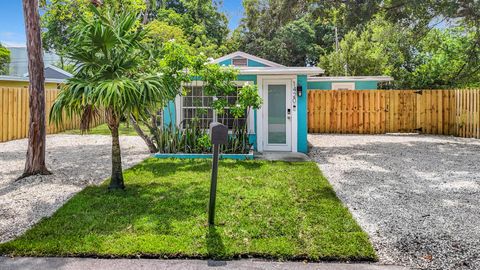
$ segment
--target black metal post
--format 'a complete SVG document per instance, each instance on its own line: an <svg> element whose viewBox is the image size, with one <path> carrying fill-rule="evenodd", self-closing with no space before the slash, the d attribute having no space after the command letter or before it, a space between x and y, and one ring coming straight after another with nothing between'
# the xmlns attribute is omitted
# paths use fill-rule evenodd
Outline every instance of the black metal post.
<svg viewBox="0 0 480 270"><path fill-rule="evenodd" d="M209 207L208 218L208 222L210 226L214 226L215 208L216 195L217 183L218 166L219 154L219 144L214 144L213 147L213 152L212 173L211 179L210 196Z"/></svg>

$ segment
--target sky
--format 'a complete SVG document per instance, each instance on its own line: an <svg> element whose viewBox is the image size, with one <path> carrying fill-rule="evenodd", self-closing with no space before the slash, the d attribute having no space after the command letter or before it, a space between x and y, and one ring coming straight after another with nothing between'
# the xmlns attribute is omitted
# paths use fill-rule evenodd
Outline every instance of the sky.
<svg viewBox="0 0 480 270"><path fill-rule="evenodd" d="M25 46L25 35L23 15L22 4L22 0L0 0L0 42L5 45L12 46ZM242 0L224 0L222 10L226 13L229 20L229 28L232 30L237 27L243 14Z"/></svg>

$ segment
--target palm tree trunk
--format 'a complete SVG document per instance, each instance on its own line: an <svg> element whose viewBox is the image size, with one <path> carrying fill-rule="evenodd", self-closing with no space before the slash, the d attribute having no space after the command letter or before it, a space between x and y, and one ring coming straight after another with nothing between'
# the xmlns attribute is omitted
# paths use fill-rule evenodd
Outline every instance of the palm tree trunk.
<svg viewBox="0 0 480 270"><path fill-rule="evenodd" d="M24 14L27 43L29 79L29 101L30 119L28 137L28 146L25 166L23 174L20 178L32 175L39 174L47 175L51 173L47 170L45 162L46 134L45 104L44 73L44 68L40 30L40 21L38 9L38 0L23 0L23 10Z"/></svg>
<svg viewBox="0 0 480 270"><path fill-rule="evenodd" d="M108 125L111 132L112 138L112 168L111 179L109 187L109 190L123 189L125 188L122 169L121 152L119 140L119 126L120 122L118 117L111 110L107 110L106 115Z"/></svg>
<svg viewBox="0 0 480 270"><path fill-rule="evenodd" d="M148 147L151 154L152 153L157 153L158 151L157 147L155 145L151 139L151 138L148 137L139 126L137 122L133 116L130 116L130 121L133 127L137 133L144 141Z"/></svg>

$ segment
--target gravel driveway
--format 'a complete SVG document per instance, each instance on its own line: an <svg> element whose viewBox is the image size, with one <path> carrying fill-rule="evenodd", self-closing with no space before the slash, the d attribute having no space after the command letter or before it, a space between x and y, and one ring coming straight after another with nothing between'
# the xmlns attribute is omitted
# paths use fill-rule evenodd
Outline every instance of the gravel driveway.
<svg viewBox="0 0 480 270"><path fill-rule="evenodd" d="M12 141L0 144L0 242L8 241L21 234L42 218L51 215L71 197L88 185L99 184L109 176L111 171L111 140L110 136L92 135L48 135L47 140L47 166L53 174L49 176L34 176L15 181L21 174L24 167L27 144L26 139ZM120 137L124 170L132 166L149 156L148 151L143 141L137 136Z"/></svg>
<svg viewBox="0 0 480 270"><path fill-rule="evenodd" d="M480 140L435 136L407 135L309 135L309 142L313 145L310 156L317 161L339 196L348 207L361 225L369 234L382 263L393 263L421 269L480 269Z"/></svg>

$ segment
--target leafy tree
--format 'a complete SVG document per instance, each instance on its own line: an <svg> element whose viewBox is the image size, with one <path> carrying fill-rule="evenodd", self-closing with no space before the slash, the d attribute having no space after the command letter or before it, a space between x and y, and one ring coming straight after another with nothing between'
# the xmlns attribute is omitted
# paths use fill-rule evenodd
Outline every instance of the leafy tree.
<svg viewBox="0 0 480 270"><path fill-rule="evenodd" d="M380 17L369 23L361 34L354 30L346 34L340 42L338 51L332 46L331 52L321 56L319 66L324 67L328 75L337 76L385 75L398 76L401 69L405 68L405 62L409 54L409 36L410 32L395 24L386 21Z"/></svg>
<svg viewBox="0 0 480 270"><path fill-rule="evenodd" d="M8 74L9 69L10 57L10 51L6 48L0 43L0 75Z"/></svg>
<svg viewBox="0 0 480 270"><path fill-rule="evenodd" d="M188 45L187 44L186 38L182 29L178 26L170 25L166 23L161 21L156 20L147 24L148 32L144 41L144 42L149 43L155 43L159 45L166 43L171 40L175 40L176 43L184 45Z"/></svg>
<svg viewBox="0 0 480 270"><path fill-rule="evenodd" d="M479 87L480 83L480 48L475 45L475 33L470 32L466 32L464 27L441 30L437 29L432 31L423 39L418 44L414 58L415 68L408 77L404 78L405 86L422 89L427 88Z"/></svg>
<svg viewBox="0 0 480 270"><path fill-rule="evenodd" d="M61 68L63 68L63 57L70 46L73 39L73 28L81 21L77 18L86 17L92 17L93 15L89 7L91 0L49 0L43 6L44 12L41 19L43 31L42 36L44 46L46 50L53 51L61 56ZM120 12L127 10L135 14L137 14L146 9L144 0L124 0L120 1L116 0L103 0L102 5L109 9L114 9Z"/></svg>
<svg viewBox="0 0 480 270"><path fill-rule="evenodd" d="M113 0L105 0L103 5L118 11L128 11L137 14L142 12L143 16L138 16L138 23L147 24L157 21L152 26L157 33L157 37L161 34L166 34L161 40L168 40L171 35L178 35L182 30L184 37L191 47L210 56L215 57L230 50L223 45L227 39L228 31L226 15L219 11L219 3L205 0L172 0L168 1L162 0L127 0L123 1ZM45 30L43 35L46 49L54 51L62 56L69 47L73 29L78 22L77 16L93 16L88 8L89 0L50 0L45 6L45 12L42 17L42 25ZM73 14L71 10L77 11Z"/></svg>
<svg viewBox="0 0 480 270"><path fill-rule="evenodd" d="M326 53L320 57L319 65L326 69L327 73L334 76L343 75L353 76L366 75L389 75L395 78L395 88L439 88L473 86L478 85L480 73L480 51L476 44L476 32L469 32L464 27L444 29L433 29L419 41L415 40L416 34L414 29L406 29L397 24L391 23L381 18L376 18L368 24L362 33L353 30L346 34L340 43L339 50Z"/></svg>
<svg viewBox="0 0 480 270"><path fill-rule="evenodd" d="M276 55L269 58L290 66L303 66L307 64L315 64L317 60L320 47L314 43L316 38L314 30L311 26L308 21L303 18L302 19L291 22L282 27L276 34L270 45L271 51L276 53Z"/></svg>
<svg viewBox="0 0 480 270"><path fill-rule="evenodd" d="M149 59L140 43L146 34L146 30L138 27L137 15L127 11L118 13L114 8L103 7L102 13L91 5L92 16L83 18L75 28L72 38L72 44L66 56L75 61L77 71L74 77L68 80L55 102L51 110L50 119L57 123L61 122L65 111L67 116L81 114L81 129L86 130L98 111L103 111L112 136L112 174L109 189L124 189L118 129L121 117L128 117L132 114L140 116L148 108L168 100L178 92L174 85L169 84L164 75L149 72L149 70L142 70L143 59Z"/></svg>

